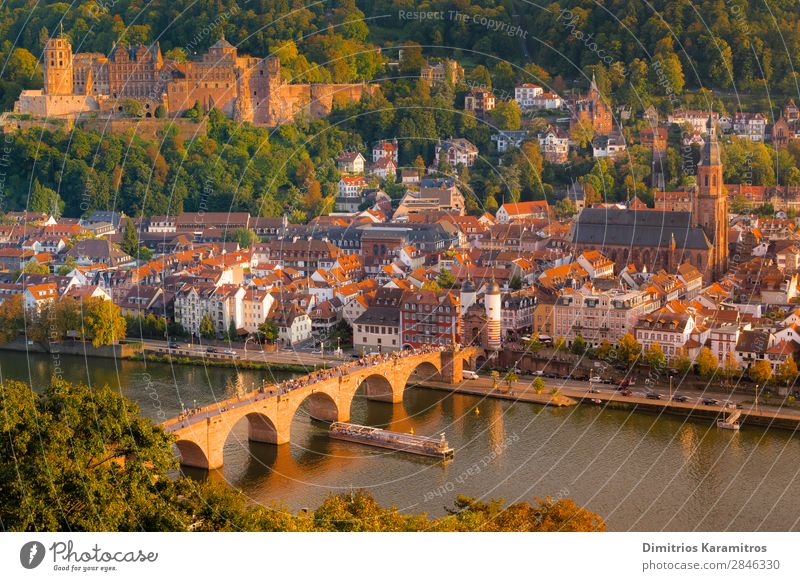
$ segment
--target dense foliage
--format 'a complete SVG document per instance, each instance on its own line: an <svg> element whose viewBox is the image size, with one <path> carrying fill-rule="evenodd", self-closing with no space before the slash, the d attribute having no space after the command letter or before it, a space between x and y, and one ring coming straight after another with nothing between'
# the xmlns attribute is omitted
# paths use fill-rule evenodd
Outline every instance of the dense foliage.
<svg viewBox="0 0 800 581"><path fill-rule="evenodd" d="M504 508L501 501L483 502L460 496L451 514L442 518L403 514L393 507L383 508L367 493L358 491L327 498L314 512L294 514L278 504L269 507L249 505L243 494L221 485L172 476L177 466L171 446L171 436L140 415L137 406L106 386L96 390L55 379L41 396L19 381L6 381L0 385L0 529L11 531L188 531L604 531L604 520L567 499L540 499L533 505L523 502Z"/></svg>
<svg viewBox="0 0 800 581"><path fill-rule="evenodd" d="M16 133L5 141L10 151L6 178L7 208L29 208L30 176L35 174L41 185L59 193L66 216L79 216L97 209L118 209L130 215L176 213L201 210L212 211L247 210L256 215L277 216L302 206L304 186L308 177L318 179L329 187L322 193L331 197L335 183L335 165L330 158L350 144L352 137L322 121L286 125L273 133L247 126L238 126L214 110L209 115L208 134L184 143L174 130L166 130L160 142L143 141L137 137L105 135L78 129L70 132L29 130Z"/></svg>
<svg viewBox="0 0 800 581"><path fill-rule="evenodd" d="M69 338L89 341L96 347L111 345L126 337L127 323L118 306L110 300L104 300L98 297L80 301L68 296L63 296L52 301L43 303L38 309L25 309L22 294L9 296L0 306L0 342L8 342L23 335L30 340L42 343L54 342Z"/></svg>
<svg viewBox="0 0 800 581"><path fill-rule="evenodd" d="M677 93L685 87L746 90L763 89L763 82L768 83L771 90L791 94L797 93L797 78L792 64L800 55L797 3L790 0L781 0L767 3L742 0L714 0L700 4L687 0L655 0L647 3L628 0L563 0L548 3L516 2L493 0L454 3L446 0L433 0L414 7L404 0L361 0L359 4L368 16L390 15L369 26L381 37L410 39L424 46L440 47L437 52L493 67L507 59L516 63L535 62L555 76L575 78L588 73L587 67L600 64L611 71L609 81L619 90L640 89L644 96L663 93L650 65L659 60ZM400 23L399 10L444 11L444 18ZM519 26L521 32L515 34L513 26Z"/></svg>

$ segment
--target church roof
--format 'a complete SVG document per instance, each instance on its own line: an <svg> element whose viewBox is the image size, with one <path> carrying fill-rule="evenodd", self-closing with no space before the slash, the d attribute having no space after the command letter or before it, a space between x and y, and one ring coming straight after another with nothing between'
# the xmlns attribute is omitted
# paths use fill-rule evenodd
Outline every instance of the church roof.
<svg viewBox="0 0 800 581"><path fill-rule="evenodd" d="M586 208L581 211L572 233L573 244L588 244L593 245L647 247L670 247L674 235L676 249L710 249L711 244L701 228L692 226L691 212L671 212L655 210L639 211L623 209Z"/></svg>

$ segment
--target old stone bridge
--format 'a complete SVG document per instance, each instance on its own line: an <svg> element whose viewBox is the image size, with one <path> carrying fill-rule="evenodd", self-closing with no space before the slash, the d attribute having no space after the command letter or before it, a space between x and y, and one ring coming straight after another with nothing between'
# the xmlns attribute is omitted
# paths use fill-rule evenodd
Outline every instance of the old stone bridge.
<svg viewBox="0 0 800 581"><path fill-rule="evenodd" d="M358 389L365 384L367 399L395 403L402 402L404 390L410 382L433 379L455 384L462 383L464 366L474 369L481 350L472 347L461 349L452 348L423 352L399 352L383 360L366 362L352 362L319 374L290 380L288 387L267 386L239 397L221 401L167 421L163 425L164 429L174 434L182 465L207 469L217 469L223 466L223 448L233 426L243 418L248 419L248 437L250 441L283 444L290 442L292 420L302 404L307 401L308 413L312 418L328 422L349 420L352 401Z"/></svg>

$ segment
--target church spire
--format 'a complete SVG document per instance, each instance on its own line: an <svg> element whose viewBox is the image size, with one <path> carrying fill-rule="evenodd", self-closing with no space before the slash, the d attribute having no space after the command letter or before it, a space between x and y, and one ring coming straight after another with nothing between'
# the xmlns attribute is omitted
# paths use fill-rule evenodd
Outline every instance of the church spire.
<svg viewBox="0 0 800 581"><path fill-rule="evenodd" d="M721 158L719 145L717 141L715 123L714 125L713 113L711 113L706 124L707 135L703 150L701 165L708 166L717 166L721 165Z"/></svg>

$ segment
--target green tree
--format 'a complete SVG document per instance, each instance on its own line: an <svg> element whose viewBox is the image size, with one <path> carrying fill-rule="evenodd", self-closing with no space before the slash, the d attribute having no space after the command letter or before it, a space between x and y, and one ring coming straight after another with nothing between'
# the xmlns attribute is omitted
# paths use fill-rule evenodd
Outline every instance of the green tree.
<svg viewBox="0 0 800 581"><path fill-rule="evenodd" d="M564 198L557 203L555 209L556 215L560 218L568 218L575 215L577 213L577 209L574 202L568 198Z"/></svg>
<svg viewBox="0 0 800 581"><path fill-rule="evenodd" d="M37 57L25 48L18 47L13 49L5 64L4 79L21 85L27 88L36 88L42 85L42 72L39 66Z"/></svg>
<svg viewBox="0 0 800 581"><path fill-rule="evenodd" d="M204 315L199 325L198 330L202 337L208 339L212 339L216 337L216 332L212 321L208 315Z"/></svg>
<svg viewBox="0 0 800 581"><path fill-rule="evenodd" d="M57 274L61 276L65 276L74 270L77 266L77 261L71 256L67 256L65 259L63 264L57 270Z"/></svg>
<svg viewBox="0 0 800 581"><path fill-rule="evenodd" d="M128 98L122 101L122 109L124 114L129 117L135 117L139 118L144 116L145 112L143 104L139 101L135 99Z"/></svg>
<svg viewBox="0 0 800 581"><path fill-rule="evenodd" d="M736 195L731 199L729 208L731 213L738 214L745 214L749 212L752 207L749 200L745 196L741 195Z"/></svg>
<svg viewBox="0 0 800 581"><path fill-rule="evenodd" d="M645 352L645 359L650 367L654 369L661 369L665 367L666 363L666 357L663 350L658 342L654 342Z"/></svg>
<svg viewBox="0 0 800 581"><path fill-rule="evenodd" d="M574 354L579 355L583 355L586 351L587 346L585 341L582 335L578 334L572 342L571 349Z"/></svg>
<svg viewBox="0 0 800 581"><path fill-rule="evenodd" d="M253 244L259 241L258 237L252 229L244 228L238 228L231 231L226 231L225 236L226 240L237 242L241 248L248 248Z"/></svg>
<svg viewBox="0 0 800 581"><path fill-rule="evenodd" d="M119 308L113 301L100 298L90 298L84 302L83 311L84 326L86 338L96 347L113 344L126 337L126 322Z"/></svg>
<svg viewBox="0 0 800 581"><path fill-rule="evenodd" d="M25 265L22 270L23 273L28 274L50 274L50 269L46 264L42 264L34 260L29 260Z"/></svg>
<svg viewBox="0 0 800 581"><path fill-rule="evenodd" d="M510 63L504 60L500 60L494 67L491 77L492 79L492 85L497 91L501 91L505 93L513 93L516 82L516 74L514 69Z"/></svg>
<svg viewBox="0 0 800 581"><path fill-rule="evenodd" d="M523 285L522 279L518 275L514 274L509 282L509 288L512 290L521 290Z"/></svg>
<svg viewBox="0 0 800 581"><path fill-rule="evenodd" d="M451 271L446 268L442 268L438 274L436 280L437 284L443 289L450 289L456 286L456 281Z"/></svg>
<svg viewBox="0 0 800 581"><path fill-rule="evenodd" d="M124 224L122 241L120 245L121 249L127 254L133 257L138 255L139 246L137 233L132 219L127 218Z"/></svg>
<svg viewBox="0 0 800 581"><path fill-rule="evenodd" d="M419 75L421 67L425 65L425 59L422 52L422 48L418 43L412 42L408 42L403 45L402 50L402 58L400 62L400 66L401 72L408 74L409 73Z"/></svg>
<svg viewBox="0 0 800 581"><path fill-rule="evenodd" d="M524 189L531 194L538 193L543 194L542 181L542 176L544 160L537 141L525 141L520 147L513 157L513 163L519 168L521 184Z"/></svg>
<svg viewBox="0 0 800 581"><path fill-rule="evenodd" d="M60 217L64 209L64 202L60 197L56 191L42 185L37 178L35 178L30 198L30 210L34 212L41 212L53 215L57 219Z"/></svg>
<svg viewBox="0 0 800 581"><path fill-rule="evenodd" d="M542 348L543 350L544 346L537 333L531 337L526 346L526 349L532 353L538 353Z"/></svg>
<svg viewBox="0 0 800 581"><path fill-rule="evenodd" d="M490 113L493 123L497 129L504 130L519 130L522 119L522 115L519 107L516 101L512 100L510 101L501 101L497 103L495 107Z"/></svg>
<svg viewBox="0 0 800 581"><path fill-rule="evenodd" d="M507 387L510 391L511 388L513 383L517 382L519 379L518 375L512 370L506 374L505 379L507 386Z"/></svg>
<svg viewBox="0 0 800 581"><path fill-rule="evenodd" d="M540 394L546 389L546 385L544 381L541 377L536 377L531 384L531 388L536 392L534 393Z"/></svg>

